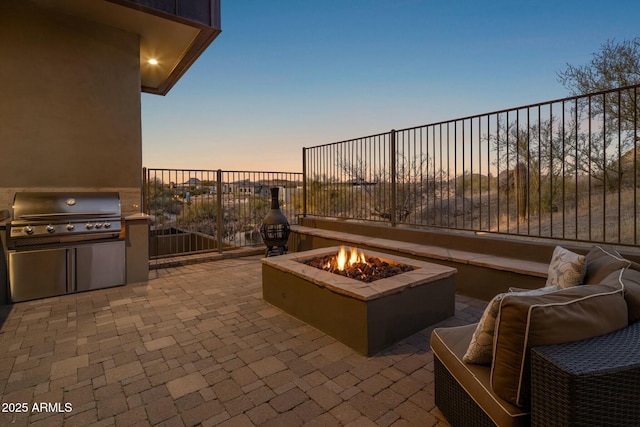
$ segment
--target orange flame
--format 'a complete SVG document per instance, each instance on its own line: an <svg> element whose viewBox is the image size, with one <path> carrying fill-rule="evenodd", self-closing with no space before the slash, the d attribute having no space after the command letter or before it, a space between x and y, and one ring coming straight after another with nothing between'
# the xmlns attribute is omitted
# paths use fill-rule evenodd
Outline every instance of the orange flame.
<svg viewBox="0 0 640 427"><path fill-rule="evenodd" d="M350 252L347 258L347 252L344 246L341 247L336 258L337 265L337 269L342 271L347 266L352 266L352 265L360 262L362 263L366 263L366 259L364 253L356 249L358 248L350 248ZM346 261L348 257L348 262Z"/></svg>
<svg viewBox="0 0 640 427"><path fill-rule="evenodd" d="M338 270L344 270L347 259L346 250L344 246L341 246L341 247L338 253L336 261Z"/></svg>
<svg viewBox="0 0 640 427"><path fill-rule="evenodd" d="M359 257L356 249L352 248L350 254L349 264L350 266L358 262Z"/></svg>

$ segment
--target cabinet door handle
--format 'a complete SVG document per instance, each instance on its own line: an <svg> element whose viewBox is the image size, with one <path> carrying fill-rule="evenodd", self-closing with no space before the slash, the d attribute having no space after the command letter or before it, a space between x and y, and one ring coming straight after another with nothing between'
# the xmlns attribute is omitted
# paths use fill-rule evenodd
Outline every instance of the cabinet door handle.
<svg viewBox="0 0 640 427"><path fill-rule="evenodd" d="M67 268L67 293L76 292L76 268L75 264L76 254L76 248L66 248Z"/></svg>

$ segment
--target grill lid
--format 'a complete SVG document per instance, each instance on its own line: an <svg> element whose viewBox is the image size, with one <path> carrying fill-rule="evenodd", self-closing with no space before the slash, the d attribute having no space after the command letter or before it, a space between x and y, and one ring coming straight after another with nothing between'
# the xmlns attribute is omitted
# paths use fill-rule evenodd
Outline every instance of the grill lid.
<svg viewBox="0 0 640 427"><path fill-rule="evenodd" d="M119 193L115 192L17 192L14 197L13 210L13 222L51 221L60 222L71 219L108 218L113 218L121 216Z"/></svg>
<svg viewBox="0 0 640 427"><path fill-rule="evenodd" d="M13 218L8 228L9 246L14 247L28 245L35 245L83 241L92 239L115 238L122 238L122 230L119 192L19 192L14 195Z"/></svg>

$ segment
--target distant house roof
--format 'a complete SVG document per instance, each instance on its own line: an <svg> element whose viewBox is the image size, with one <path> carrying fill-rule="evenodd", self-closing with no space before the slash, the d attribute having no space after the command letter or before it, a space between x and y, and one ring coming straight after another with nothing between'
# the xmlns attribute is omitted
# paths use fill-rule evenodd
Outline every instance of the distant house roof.
<svg viewBox="0 0 640 427"><path fill-rule="evenodd" d="M192 178L191 178L182 185L186 185L191 186L197 185L200 185L201 181L200 179L194 177Z"/></svg>

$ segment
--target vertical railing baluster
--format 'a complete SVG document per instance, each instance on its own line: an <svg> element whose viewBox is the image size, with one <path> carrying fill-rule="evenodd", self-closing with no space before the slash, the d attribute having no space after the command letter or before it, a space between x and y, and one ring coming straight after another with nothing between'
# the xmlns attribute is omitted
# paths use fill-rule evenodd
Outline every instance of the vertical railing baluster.
<svg viewBox="0 0 640 427"><path fill-rule="evenodd" d="M216 173L216 191L217 195L216 200L216 235L217 245L219 253L222 253L223 247L223 216L224 216L222 199L223 195L223 181L222 170L218 169Z"/></svg>
<svg viewBox="0 0 640 427"><path fill-rule="evenodd" d="M561 229L562 233L561 238L566 240L567 202L566 198L567 168L567 138L566 101L562 101L562 141L561 148L562 150L560 166L561 164L561 181L562 205L561 214L562 225Z"/></svg>
<svg viewBox="0 0 640 427"><path fill-rule="evenodd" d="M487 198L486 196L487 204L487 221L486 230L489 231L491 230L491 185L490 162L490 155L491 139L490 120L490 116L488 113L487 118L487 179L487 184L488 182L487 191Z"/></svg>
<svg viewBox="0 0 640 427"><path fill-rule="evenodd" d="M542 139L543 137L543 121L542 106L538 105L537 107L538 117L537 126L538 130L537 141L538 157L537 155L538 180L537 184L538 188L537 201L538 230L537 235L542 237L542 226L543 204L543 188L545 180L545 176L542 175L544 170L543 165L542 149L543 143Z"/></svg>
<svg viewBox="0 0 640 427"><path fill-rule="evenodd" d="M638 143L639 139L638 132L638 107L637 88L633 87L633 99L632 104L634 108L633 119L634 122L633 127L633 171L634 169L633 178L633 232L633 237L632 242L634 245L638 245L638 202L637 197L639 185L638 184L638 176L640 172L638 165Z"/></svg>
<svg viewBox="0 0 640 427"><path fill-rule="evenodd" d="M396 173L397 169L396 146L396 131L392 129L390 133L390 153L391 181L390 208L390 216L391 226L396 227Z"/></svg>
<svg viewBox="0 0 640 427"><path fill-rule="evenodd" d="M592 239L591 235L593 227L592 220L593 206L591 200L592 189L591 186L591 179L593 175L591 171L591 165L592 161L591 154L591 134L592 130L591 125L592 120L591 101L591 96L589 96L587 108L587 113L589 117L589 137L587 143L588 161L587 170L589 180L588 184L589 212L589 240Z"/></svg>
<svg viewBox="0 0 640 427"><path fill-rule="evenodd" d="M302 216L306 218L307 214L307 156L307 149L303 147L302 150L302 183L303 189L302 187L303 197Z"/></svg>
<svg viewBox="0 0 640 427"><path fill-rule="evenodd" d="M549 170L549 211L550 233L549 237L554 237L553 226L553 213L554 209L553 200L553 179L554 175L553 164L553 115L552 110L553 112L552 102L549 105Z"/></svg>
<svg viewBox="0 0 640 427"><path fill-rule="evenodd" d="M474 224L474 185L473 152L474 154L473 145L473 118L469 119L469 126L470 142L469 140L470 162L470 167L469 165L470 173L470 225L469 229L473 230L475 229ZM465 168L463 166L463 174Z"/></svg>
<svg viewBox="0 0 640 427"><path fill-rule="evenodd" d="M607 179L608 175L606 167L607 167L606 154L607 142L606 127L606 94L603 94L603 106L602 110L603 118L603 128L602 132L603 138L603 165L602 169L603 175L603 188L602 217L603 228L602 231L602 241L605 242L607 241L606 234L607 229L606 224L607 207L606 203L606 199L607 185L608 181Z"/></svg>
<svg viewBox="0 0 640 427"><path fill-rule="evenodd" d="M530 174L531 160L530 152L531 148L530 145L531 135L530 133L531 129L530 108L527 108L527 131L526 154L527 157L526 162L526 204L525 208L526 210L525 214L527 218L527 235L530 236L531 234L531 202L530 200L531 196L530 192L531 178Z"/></svg>
<svg viewBox="0 0 640 427"><path fill-rule="evenodd" d="M617 243L621 243L621 209L622 187L622 118L622 102L621 95L622 91L620 89L617 94L618 101L617 112L618 110L618 115L617 119L618 123L618 162L617 160L618 168L617 186L618 194L618 204L617 221L618 219L617 230L618 234L617 239Z"/></svg>

